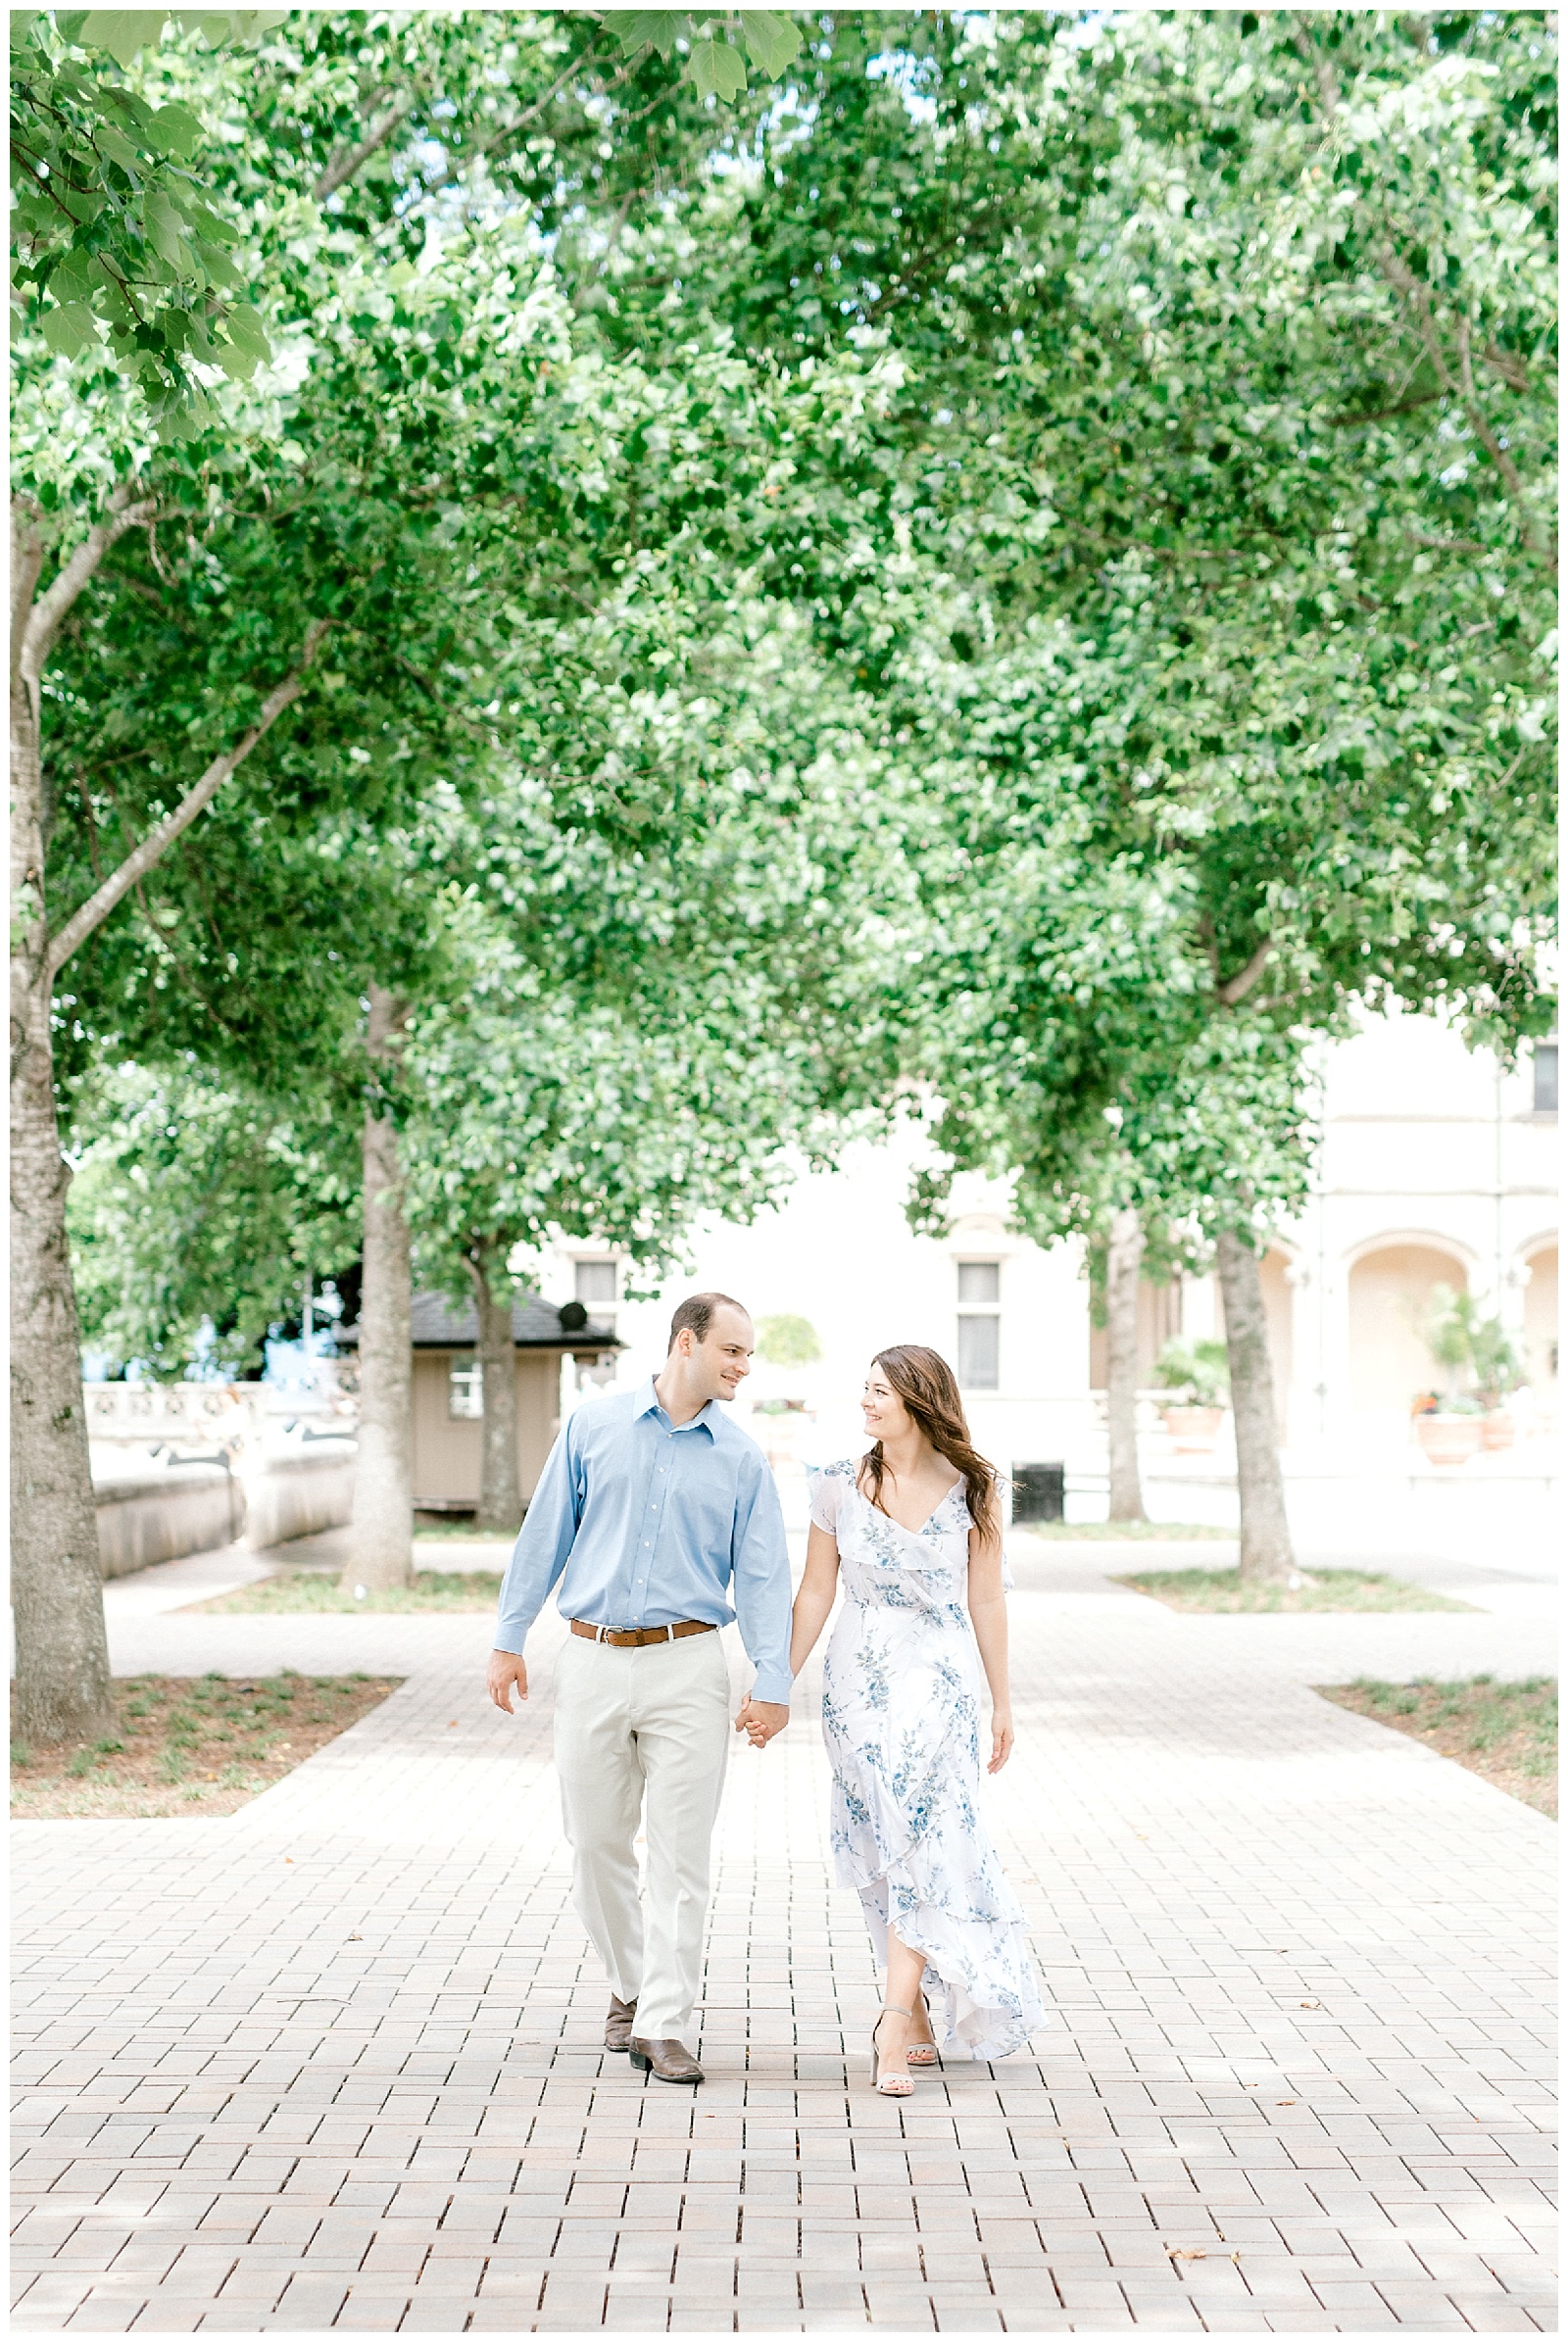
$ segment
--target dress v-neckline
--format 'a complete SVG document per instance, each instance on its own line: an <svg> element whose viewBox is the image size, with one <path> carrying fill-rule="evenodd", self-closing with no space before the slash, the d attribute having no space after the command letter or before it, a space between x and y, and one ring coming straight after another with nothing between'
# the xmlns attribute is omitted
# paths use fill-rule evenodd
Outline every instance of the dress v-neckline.
<svg viewBox="0 0 1568 2342"><path fill-rule="evenodd" d="M958 1488L963 1485L961 1475L952 1485L918 1528L912 1531L885 1509L874 1504L859 1486L858 1477L855 1484L856 1492L879 1518L887 1520L906 1536L917 1538L922 1537Z"/></svg>

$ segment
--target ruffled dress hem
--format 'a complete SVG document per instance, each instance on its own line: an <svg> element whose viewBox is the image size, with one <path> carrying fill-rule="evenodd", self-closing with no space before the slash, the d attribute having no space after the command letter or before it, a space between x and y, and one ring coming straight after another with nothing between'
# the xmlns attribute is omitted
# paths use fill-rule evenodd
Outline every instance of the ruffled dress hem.
<svg viewBox="0 0 1568 2342"><path fill-rule="evenodd" d="M939 1906L920 1900L916 1883L896 1868L871 1880L856 1880L840 1867L840 1883L858 1886L879 1966L886 1968L891 1906L896 1904L898 1939L926 1959L924 1987L938 2044L944 2054L983 2063L1003 2059L1027 2045L1030 2035L1051 2023L1035 1991L1024 1921L958 1922ZM1018 1978L1017 1997L1000 2005L994 1996L1001 1976ZM973 1947L973 1930L984 1925L987 1948L977 1959Z"/></svg>

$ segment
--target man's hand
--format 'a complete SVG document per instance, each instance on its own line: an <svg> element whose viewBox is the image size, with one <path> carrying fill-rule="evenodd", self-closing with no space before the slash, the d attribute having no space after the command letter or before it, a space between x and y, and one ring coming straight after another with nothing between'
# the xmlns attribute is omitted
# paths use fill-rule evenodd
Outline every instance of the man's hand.
<svg viewBox="0 0 1568 2342"><path fill-rule="evenodd" d="M752 1747L761 1748L788 1724L790 1711L787 1703L761 1702L749 1697L743 1704L735 1720L735 1732L747 1732Z"/></svg>
<svg viewBox="0 0 1568 2342"><path fill-rule="evenodd" d="M512 1705L512 1689L515 1686L523 1702L528 1696L526 1669L521 1655L492 1649L487 1666L487 1688L493 1703L510 1715L514 1713Z"/></svg>

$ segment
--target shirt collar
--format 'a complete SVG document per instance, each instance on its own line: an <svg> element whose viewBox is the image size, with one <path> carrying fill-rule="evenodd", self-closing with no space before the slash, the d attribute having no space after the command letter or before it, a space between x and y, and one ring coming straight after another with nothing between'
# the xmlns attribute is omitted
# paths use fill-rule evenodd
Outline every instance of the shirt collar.
<svg viewBox="0 0 1568 2342"><path fill-rule="evenodd" d="M662 1407L655 1386L655 1378L650 1376L639 1391L633 1420L639 1420L645 1415L652 1413L667 1424L669 1420ZM702 1427L712 1441L716 1439L718 1402L710 1399L692 1421L679 1427L669 1426L673 1437Z"/></svg>

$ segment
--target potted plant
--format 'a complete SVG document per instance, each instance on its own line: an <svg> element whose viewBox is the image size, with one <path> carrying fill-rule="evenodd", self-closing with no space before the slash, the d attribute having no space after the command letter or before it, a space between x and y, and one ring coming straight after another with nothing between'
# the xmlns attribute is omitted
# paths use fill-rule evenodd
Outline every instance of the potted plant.
<svg viewBox="0 0 1568 2342"><path fill-rule="evenodd" d="M1517 1427L1501 1400L1523 1381L1517 1353L1499 1319L1482 1317L1472 1296L1441 1285L1435 1291L1425 1338L1435 1362L1445 1373L1446 1388L1442 1393L1423 1393L1416 1403L1413 1429L1427 1458L1438 1468L1456 1468L1482 1449L1504 1449L1512 1444Z"/></svg>
<svg viewBox="0 0 1568 2342"><path fill-rule="evenodd" d="M1156 1385L1171 1394L1162 1408L1162 1418L1178 1452L1205 1452L1213 1448L1222 1422L1229 1392L1228 1364L1225 1342L1213 1340L1190 1342L1175 1340L1166 1343L1155 1367Z"/></svg>
<svg viewBox="0 0 1568 2342"><path fill-rule="evenodd" d="M1471 1360L1478 1397L1483 1405L1482 1441L1484 1449L1495 1451L1512 1447L1517 1435L1516 1420L1503 1401L1523 1386L1525 1378L1518 1352L1498 1318L1472 1318L1470 1332Z"/></svg>
<svg viewBox="0 0 1568 2342"><path fill-rule="evenodd" d="M1415 1413L1414 1424L1417 1440L1430 1463L1441 1470L1462 1466L1482 1445L1482 1410L1479 1400L1469 1394L1446 1394L1438 1407Z"/></svg>

